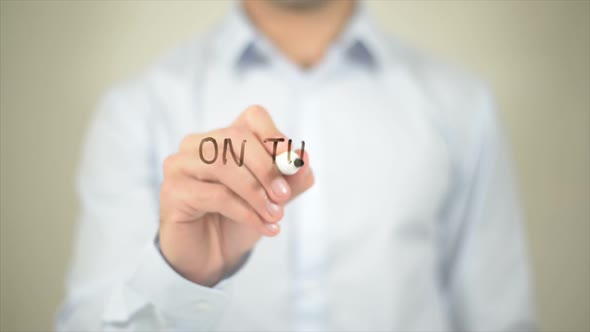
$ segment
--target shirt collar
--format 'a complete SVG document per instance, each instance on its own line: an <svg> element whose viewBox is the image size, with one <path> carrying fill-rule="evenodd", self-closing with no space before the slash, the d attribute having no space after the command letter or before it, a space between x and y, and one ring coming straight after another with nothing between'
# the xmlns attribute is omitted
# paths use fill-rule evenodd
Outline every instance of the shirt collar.
<svg viewBox="0 0 590 332"><path fill-rule="evenodd" d="M221 38L217 38L218 57L228 65L237 69L264 64L271 60L272 56L268 41L252 24L239 3L232 8L222 27ZM383 41L380 32L363 4L359 2L355 11L342 33L336 40L332 46L342 53L349 62L372 68L379 65L383 59L382 53Z"/></svg>
<svg viewBox="0 0 590 332"><path fill-rule="evenodd" d="M383 59L381 55L381 48L383 44L380 33L365 6L360 2L358 2L353 15L344 29L333 45L343 51L347 59L355 63L358 63L372 68L379 65Z"/></svg>

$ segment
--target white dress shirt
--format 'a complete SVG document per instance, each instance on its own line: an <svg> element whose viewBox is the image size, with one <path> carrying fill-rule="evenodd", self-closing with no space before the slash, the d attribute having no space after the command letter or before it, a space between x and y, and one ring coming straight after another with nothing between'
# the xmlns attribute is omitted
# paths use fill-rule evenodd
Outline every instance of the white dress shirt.
<svg viewBox="0 0 590 332"><path fill-rule="evenodd" d="M429 331L433 330L510 331L534 329L528 266L518 205L507 155L489 91L480 81L455 67L431 58L384 35L360 8L318 66L304 71L288 61L271 43L255 30L238 7L223 22L201 38L171 52L138 77L117 86L106 95L92 121L84 147L78 182L81 210L66 297L55 323L58 330L103 330L370 330ZM314 187L287 206L280 236L261 239L241 269L212 288L196 285L177 274L164 260L158 248L159 191L163 160L176 151L183 136L227 126L251 103L266 106L277 125L297 146L304 139L317 182Z"/></svg>

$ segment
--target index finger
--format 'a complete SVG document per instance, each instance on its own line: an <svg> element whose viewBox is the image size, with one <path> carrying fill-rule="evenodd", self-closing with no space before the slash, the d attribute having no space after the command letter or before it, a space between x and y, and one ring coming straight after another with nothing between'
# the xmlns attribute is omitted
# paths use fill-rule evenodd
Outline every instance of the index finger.
<svg viewBox="0 0 590 332"><path fill-rule="evenodd" d="M273 153L278 154L284 150L287 151L283 144L279 144L287 140L285 135L277 128L267 110L263 107L259 105L251 105L233 122L232 126L244 127L251 131L263 144L269 154L273 155Z"/></svg>
<svg viewBox="0 0 590 332"><path fill-rule="evenodd" d="M237 119L232 126L244 127L255 135L260 141L268 153L274 157L283 152L291 149L291 142L287 140L285 136L275 125L269 113L262 106L254 105L247 108ZM306 190L313 185L314 181L313 172L310 170L309 159L300 149L297 154L305 161L303 168L298 173L287 178L282 176L276 167L272 167L275 171L271 172L282 179L286 179L289 186L295 188L294 194L297 195Z"/></svg>

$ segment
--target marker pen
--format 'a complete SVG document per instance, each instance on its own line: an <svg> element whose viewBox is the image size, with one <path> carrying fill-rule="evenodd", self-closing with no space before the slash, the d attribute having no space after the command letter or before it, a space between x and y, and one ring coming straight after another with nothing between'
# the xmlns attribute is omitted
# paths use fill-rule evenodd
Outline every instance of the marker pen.
<svg viewBox="0 0 590 332"><path fill-rule="evenodd" d="M279 155L275 157L275 162L280 172L285 175L292 175L298 172L300 168L304 165L304 161L295 153L291 151L291 161L289 161L289 151L286 151Z"/></svg>

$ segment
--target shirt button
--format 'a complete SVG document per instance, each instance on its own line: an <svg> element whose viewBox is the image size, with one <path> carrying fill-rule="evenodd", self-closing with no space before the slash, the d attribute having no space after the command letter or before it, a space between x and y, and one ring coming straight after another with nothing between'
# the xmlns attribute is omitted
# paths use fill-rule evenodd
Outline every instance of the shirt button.
<svg viewBox="0 0 590 332"><path fill-rule="evenodd" d="M204 301L199 301L195 304L194 308L195 306L196 311L206 311L210 309L210 305L208 302Z"/></svg>

